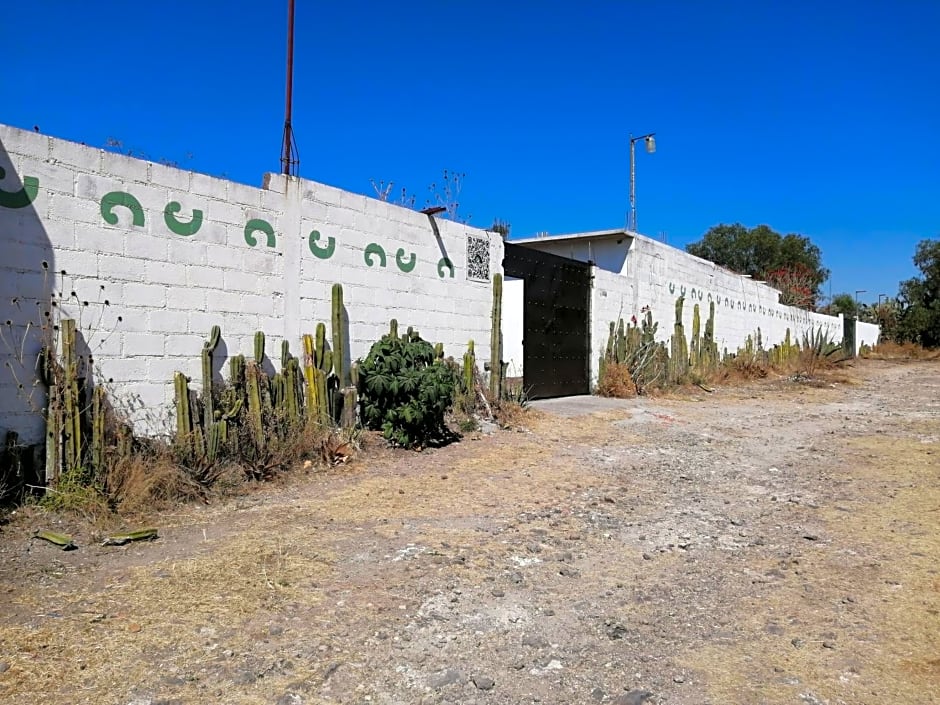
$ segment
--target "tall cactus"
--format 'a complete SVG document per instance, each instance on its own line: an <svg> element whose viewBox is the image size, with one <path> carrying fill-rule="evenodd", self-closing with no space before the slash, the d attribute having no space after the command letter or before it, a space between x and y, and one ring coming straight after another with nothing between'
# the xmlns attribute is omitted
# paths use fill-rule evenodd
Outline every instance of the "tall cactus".
<svg viewBox="0 0 940 705"><path fill-rule="evenodd" d="M263 408L264 404L264 373L257 361L253 360L247 363L245 370L248 416L250 429L255 447L259 452L265 447L264 418Z"/></svg>
<svg viewBox="0 0 940 705"><path fill-rule="evenodd" d="M318 323L316 331L316 343L313 337L308 334L303 335L303 341L305 357L304 364L304 374L306 382L307 417L309 421L328 425L331 415L330 403L328 391L328 379L333 366L333 357L332 352L326 349L324 324Z"/></svg>
<svg viewBox="0 0 940 705"><path fill-rule="evenodd" d="M259 365L263 363L265 355L265 335L263 331L257 331L254 336L254 359Z"/></svg>
<svg viewBox="0 0 940 705"><path fill-rule="evenodd" d="M475 345L472 339L468 343L468 347L463 357L462 381L464 393L472 394L474 390L474 375L476 363L475 354Z"/></svg>
<svg viewBox="0 0 940 705"><path fill-rule="evenodd" d="M343 321L343 289L341 284L337 283L332 286L332 305L331 318L332 328L333 364L340 388L345 388L348 384L346 361L348 357L348 342L345 336Z"/></svg>
<svg viewBox="0 0 940 705"><path fill-rule="evenodd" d="M620 317L617 327L615 346L616 356L615 361L620 364L625 364L627 361L628 351L624 320Z"/></svg>
<svg viewBox="0 0 940 705"><path fill-rule="evenodd" d="M681 381L688 371L689 358L688 347L682 320L684 296L677 297L675 306L676 316L673 335L671 339L671 347L669 363L669 380L675 382Z"/></svg>
<svg viewBox="0 0 940 705"><path fill-rule="evenodd" d="M76 338L76 327L74 319L63 319L60 324L62 337L63 398L65 454L65 467L69 472L81 468L82 456L81 415L81 399L79 387L78 364L75 352Z"/></svg>
<svg viewBox="0 0 940 705"><path fill-rule="evenodd" d="M496 273L493 277L493 300L491 320L491 347L490 370L490 391L494 399L500 399L502 388L502 364L501 345L502 335L501 328L502 306L503 280L502 274Z"/></svg>
<svg viewBox="0 0 940 705"><path fill-rule="evenodd" d="M181 372L176 372L174 376L176 423L177 425L177 440L188 448L192 449L193 433L193 425L190 413L190 397L187 377Z"/></svg>
<svg viewBox="0 0 940 705"><path fill-rule="evenodd" d="M221 333L219 325L213 325L208 340L204 343L201 357L202 369L202 378L203 424L205 429L209 429L211 425L215 420L214 397L212 369L213 354L220 341Z"/></svg>
<svg viewBox="0 0 940 705"><path fill-rule="evenodd" d="M93 390L91 414L92 418L91 461L92 466L97 473L105 471L106 419L106 389L98 384Z"/></svg>
<svg viewBox="0 0 940 705"><path fill-rule="evenodd" d="M61 377L58 364L52 351L48 351L45 356L46 370L43 376L48 385L48 398L46 416L45 467L45 480L47 485L56 482L62 470L63 458L64 414L64 394L61 382L57 381Z"/></svg>

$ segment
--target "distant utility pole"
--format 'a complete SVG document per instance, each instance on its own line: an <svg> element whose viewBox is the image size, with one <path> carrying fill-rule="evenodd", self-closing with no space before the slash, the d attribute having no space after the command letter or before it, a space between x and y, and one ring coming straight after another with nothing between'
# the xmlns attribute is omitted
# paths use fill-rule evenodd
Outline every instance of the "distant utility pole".
<svg viewBox="0 0 940 705"><path fill-rule="evenodd" d="M283 174L296 176L299 168L299 155L294 137L292 126L292 102L293 68L294 11L294 0L288 0L287 62L286 71L286 100L284 129L282 141L281 164Z"/></svg>

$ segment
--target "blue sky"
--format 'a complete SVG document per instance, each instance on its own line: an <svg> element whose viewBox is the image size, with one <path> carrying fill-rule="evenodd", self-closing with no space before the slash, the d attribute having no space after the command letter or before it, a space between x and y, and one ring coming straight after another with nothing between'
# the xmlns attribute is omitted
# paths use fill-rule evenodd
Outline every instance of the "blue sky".
<svg viewBox="0 0 940 705"><path fill-rule="evenodd" d="M420 205L444 168L465 173L460 210L484 228L496 217L511 221L513 237L623 227L628 205L628 133L657 132L657 153L637 152L638 229L681 248L718 222L766 223L779 231L805 233L821 247L834 292L868 289L862 300L897 291L897 282L916 273L910 258L919 239L940 237L940 7L936 0L775 2L534 2L318 2L297 0L294 126L301 154L301 176L372 195L371 179L384 179L417 194ZM201 171L257 185L265 171L277 171L283 122L286 1L84 2L7 3L0 24L4 57L0 80L0 122L102 147L111 136L130 148Z"/></svg>

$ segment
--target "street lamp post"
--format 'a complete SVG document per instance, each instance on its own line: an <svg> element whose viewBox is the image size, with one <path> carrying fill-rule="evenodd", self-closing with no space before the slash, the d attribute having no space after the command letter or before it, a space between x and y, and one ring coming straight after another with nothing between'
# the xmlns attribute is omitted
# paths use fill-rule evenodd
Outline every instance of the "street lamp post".
<svg viewBox="0 0 940 705"><path fill-rule="evenodd" d="M858 318L859 316L859 312L858 295L862 293L867 293L867 290L855 290L855 317Z"/></svg>
<svg viewBox="0 0 940 705"><path fill-rule="evenodd" d="M645 140L647 153L654 153L656 148L654 133L651 133L637 137L630 136L629 140L630 154L630 185L629 189L630 211L628 221L628 229L635 232L637 228L636 200L635 185L635 143L641 140Z"/></svg>
<svg viewBox="0 0 940 705"><path fill-rule="evenodd" d="M882 298L883 298L887 299L889 295L885 294L879 294L878 297L878 305L880 309Z"/></svg>

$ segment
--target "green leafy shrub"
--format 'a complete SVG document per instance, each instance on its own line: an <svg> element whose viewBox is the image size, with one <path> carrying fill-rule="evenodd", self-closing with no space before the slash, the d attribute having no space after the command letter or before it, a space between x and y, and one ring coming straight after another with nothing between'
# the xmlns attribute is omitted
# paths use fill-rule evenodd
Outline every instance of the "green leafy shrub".
<svg viewBox="0 0 940 705"><path fill-rule="evenodd" d="M365 426L373 430L381 430L385 438L394 444L407 448L416 448L448 440L451 435L445 424L445 414L454 402L457 385L457 376L453 368L442 359L441 352L410 329L401 338L396 335L397 325L393 324L393 330L373 345L359 369L362 420Z"/></svg>

